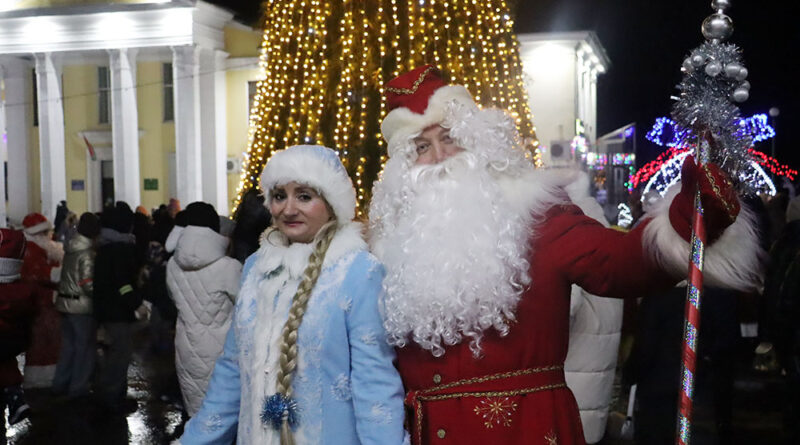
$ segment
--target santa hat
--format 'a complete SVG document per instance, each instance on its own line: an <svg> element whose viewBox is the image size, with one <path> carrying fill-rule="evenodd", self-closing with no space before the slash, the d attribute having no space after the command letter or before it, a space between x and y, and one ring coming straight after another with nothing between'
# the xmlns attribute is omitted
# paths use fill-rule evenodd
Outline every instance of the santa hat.
<svg viewBox="0 0 800 445"><path fill-rule="evenodd" d="M21 231L5 228L0 229L0 283L6 283L16 281L20 276L20 271L23 261L26 245L25 237Z"/></svg>
<svg viewBox="0 0 800 445"><path fill-rule="evenodd" d="M476 111L479 108L466 88L460 85L449 85L443 80L439 71L433 65L425 65L403 74L388 82L385 86L385 93L389 112L381 124L381 130L384 138L387 142L390 150L389 154L391 157L399 146L396 142L406 139L421 132L429 126L442 123L446 116L447 106L452 102L456 102Z"/></svg>
<svg viewBox="0 0 800 445"><path fill-rule="evenodd" d="M327 147L311 145L298 145L274 153L261 174L261 189L267 193L278 185L284 185L290 182L295 182L309 186L318 191L332 208L335 216L340 224L347 224L354 218L356 202L356 194L350 179L336 152ZM269 206L269 199L266 199L265 206Z"/></svg>
<svg viewBox="0 0 800 445"><path fill-rule="evenodd" d="M24 232L29 235L34 235L49 230L53 229L52 223L42 214L34 212L25 216L22 222Z"/></svg>

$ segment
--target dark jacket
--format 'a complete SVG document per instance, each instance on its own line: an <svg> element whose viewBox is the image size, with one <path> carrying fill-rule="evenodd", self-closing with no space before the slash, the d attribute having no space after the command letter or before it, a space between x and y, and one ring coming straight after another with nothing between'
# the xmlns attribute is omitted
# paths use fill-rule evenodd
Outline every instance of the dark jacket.
<svg viewBox="0 0 800 445"><path fill-rule="evenodd" d="M94 306L96 319L102 322L132 322L136 320L134 312L142 303L142 297L137 286L138 265L135 238L132 234L124 234L107 228L103 228L97 242L98 246L95 261L94 286Z"/></svg>

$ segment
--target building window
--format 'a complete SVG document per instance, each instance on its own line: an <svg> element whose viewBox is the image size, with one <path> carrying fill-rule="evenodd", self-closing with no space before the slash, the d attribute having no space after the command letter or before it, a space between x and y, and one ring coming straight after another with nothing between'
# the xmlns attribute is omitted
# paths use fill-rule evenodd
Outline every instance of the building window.
<svg viewBox="0 0 800 445"><path fill-rule="evenodd" d="M32 92L33 126L39 126L38 115L38 100L37 79L35 69L31 70L32 76Z"/></svg>
<svg viewBox="0 0 800 445"><path fill-rule="evenodd" d="M162 69L163 91L163 122L174 121L174 104L173 81L173 68L172 63L164 63Z"/></svg>
<svg viewBox="0 0 800 445"><path fill-rule="evenodd" d="M110 123L110 72L108 67L103 66L99 66L97 71L98 75L98 122L101 124L106 124Z"/></svg>
<svg viewBox="0 0 800 445"><path fill-rule="evenodd" d="M250 118L250 115L253 111L253 104L257 93L258 81L248 81L248 123Z"/></svg>

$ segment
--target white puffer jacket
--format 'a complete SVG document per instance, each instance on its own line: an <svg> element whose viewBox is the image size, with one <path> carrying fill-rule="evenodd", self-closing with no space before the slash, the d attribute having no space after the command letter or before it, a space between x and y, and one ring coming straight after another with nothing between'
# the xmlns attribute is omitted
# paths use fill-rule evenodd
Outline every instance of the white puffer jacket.
<svg viewBox="0 0 800 445"><path fill-rule="evenodd" d="M240 285L241 263L225 255L229 240L207 227L187 226L183 231L177 243L174 256L169 260L167 267L167 283L170 294L178 310L175 341L176 351L176 369L184 401L184 407L190 416L194 415L203 400L215 361L221 353L230 323L235 300Z"/></svg>
<svg viewBox="0 0 800 445"><path fill-rule="evenodd" d="M567 384L574 394L578 404L586 442L592 444L601 441L605 431L616 367L624 301L620 299L599 297L588 293L574 284L571 291L569 348L565 364L565 376ZM571 200L588 216L608 227L607 223L602 209L593 197L588 195L588 178L584 175L566 188Z"/></svg>

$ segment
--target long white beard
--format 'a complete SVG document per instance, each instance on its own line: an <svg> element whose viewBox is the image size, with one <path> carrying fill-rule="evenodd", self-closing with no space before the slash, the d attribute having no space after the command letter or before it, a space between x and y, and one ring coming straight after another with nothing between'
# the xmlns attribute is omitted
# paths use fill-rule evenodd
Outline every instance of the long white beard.
<svg viewBox="0 0 800 445"><path fill-rule="evenodd" d="M531 217L508 204L496 180L476 155L462 152L442 163L430 166L388 165L381 183L377 184L370 213L372 249L387 269L381 306L390 343L401 348L411 339L435 356L444 355L444 346L457 344L469 336L471 351L480 356L480 342L485 330L492 327L505 336L524 287L530 283L526 258Z"/></svg>

